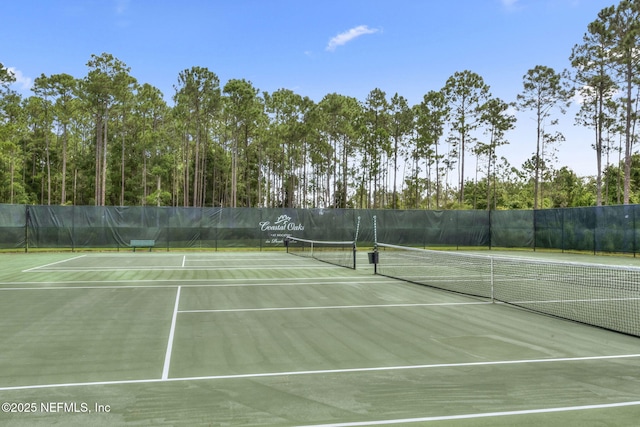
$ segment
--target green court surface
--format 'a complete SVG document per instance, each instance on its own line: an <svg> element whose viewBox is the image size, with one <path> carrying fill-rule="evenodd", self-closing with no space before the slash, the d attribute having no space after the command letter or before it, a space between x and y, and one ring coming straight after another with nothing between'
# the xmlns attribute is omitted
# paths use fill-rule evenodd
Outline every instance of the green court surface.
<svg viewBox="0 0 640 427"><path fill-rule="evenodd" d="M252 252L4 254L0 256L0 426L188 425L195 426L352 426L378 425L443 426L637 426L640 421L640 338L535 313L520 308L374 275L361 252L357 271L275 251Z"/></svg>

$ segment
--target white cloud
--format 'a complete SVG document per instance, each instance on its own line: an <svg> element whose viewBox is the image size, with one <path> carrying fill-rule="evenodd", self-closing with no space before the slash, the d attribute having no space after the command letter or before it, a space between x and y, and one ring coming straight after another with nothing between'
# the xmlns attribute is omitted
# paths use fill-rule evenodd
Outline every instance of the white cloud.
<svg viewBox="0 0 640 427"><path fill-rule="evenodd" d="M519 0L501 0L502 5L508 8L515 6L516 4Z"/></svg>
<svg viewBox="0 0 640 427"><path fill-rule="evenodd" d="M354 39L363 35L376 33L380 30L376 29L372 29L365 25L360 25L337 35L330 40L326 48L327 51L333 51L339 46L341 46L349 42Z"/></svg>
<svg viewBox="0 0 640 427"><path fill-rule="evenodd" d="M18 85L22 90L28 90L32 87L33 81L30 77L24 76L21 71L16 69L13 67L7 67L7 70L14 76L15 80L14 85Z"/></svg>

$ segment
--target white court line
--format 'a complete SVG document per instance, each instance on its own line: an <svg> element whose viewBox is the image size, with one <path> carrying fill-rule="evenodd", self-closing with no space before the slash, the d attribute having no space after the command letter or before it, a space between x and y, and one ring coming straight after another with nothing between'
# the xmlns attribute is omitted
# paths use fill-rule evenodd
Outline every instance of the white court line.
<svg viewBox="0 0 640 427"><path fill-rule="evenodd" d="M159 282L174 283L179 283L184 287L189 287L193 288L198 287L218 288L233 287L272 287L283 286L287 287L304 286L315 286L354 285L354 281L335 281L327 282L314 279L290 279L275 278L271 279L256 279L254 280L259 282L266 281L274 281L279 283L244 283L255 279L177 279L160 280L156 279L140 280L118 280L96 281L74 281L52 282L0 282L0 291L56 290L83 289L158 289L175 288L177 284L157 285L102 285L102 283L155 283ZM95 283L95 285L79 286L50 286L51 285L63 284L84 283ZM8 285L24 285L22 284L35 285L50 285L48 286L20 287L1 287ZM376 281L375 284L395 284L398 282L394 280L392 281ZM232 282L237 281L243 283L210 283L213 282ZM282 283L283 280L296 280L289 283ZM306 282L306 280L315 280L311 282ZM186 285L183 283L195 283ZM301 281L306 283L298 283Z"/></svg>
<svg viewBox="0 0 640 427"><path fill-rule="evenodd" d="M589 405L565 407L536 409L527 410L481 413L441 416L388 420L354 422L323 424L315 424L297 427L352 427L381 425L400 424L420 422L443 421L494 417L505 416L524 415L539 414L597 409L602 409L623 407L640 405L640 401L633 401L629 402L623 402L604 404Z"/></svg>
<svg viewBox="0 0 640 427"><path fill-rule="evenodd" d="M624 354L620 355L598 356L573 357L546 359L524 359L516 360L436 364L392 366L361 368L355 368L280 372L237 374L206 376L146 379L111 381L102 381L33 385L0 387L0 391L7 391L72 387L113 385L142 384L164 382L196 381L209 380L242 379L289 376L320 375L350 373L377 372L403 370L436 369L466 367L511 365L545 363L572 362L634 358L640 358L640 354Z"/></svg>
<svg viewBox="0 0 640 427"><path fill-rule="evenodd" d="M43 269L50 266L62 263L81 258L86 257L86 255L81 255L75 257L55 262L36 267L21 271L24 273L27 272L33 272L34 270ZM53 270L56 271L58 270Z"/></svg>
<svg viewBox="0 0 640 427"><path fill-rule="evenodd" d="M364 281L368 284L372 283L379 284L395 284L402 283L395 279L377 279L371 276L333 276L321 281L317 277L303 278L239 278L217 279L213 278L197 279L142 279L108 280L74 280L52 281L22 281L0 282L0 286L10 285L33 284L48 284L46 285L81 283L144 283L165 282L169 283L174 282L205 282L209 283L224 282L279 282L274 285L282 284L282 282L291 281L295 283L300 282L307 282L304 284L321 284L325 285L340 284L347 284L360 283ZM339 280L346 280L343 282L334 280ZM164 287L163 284L158 286ZM227 286L226 284L221 286Z"/></svg>
<svg viewBox="0 0 640 427"><path fill-rule="evenodd" d="M438 306L453 306L476 305L488 305L493 304L488 301L486 302L475 302L453 303L413 303L391 304L352 305L334 306L312 306L290 307L251 308L227 309L212 309L190 310L183 310L179 313L213 313L236 312L276 311L316 310L341 309L379 308L413 307Z"/></svg>
<svg viewBox="0 0 640 427"><path fill-rule="evenodd" d="M182 268L184 268L186 263L186 255L184 255L183 258L182 264Z"/></svg>
<svg viewBox="0 0 640 427"><path fill-rule="evenodd" d="M171 358L174 336L177 316L181 289L180 285L177 290L176 298L174 308L170 330L166 352L165 357L164 365L162 375L162 380L167 380L168 376Z"/></svg>
<svg viewBox="0 0 640 427"><path fill-rule="evenodd" d="M165 266L125 267L79 267L71 269L67 268L55 268L45 269L46 266L34 267L40 269L39 271L31 271L34 269L24 270L21 272L91 272L114 271L141 271L154 270L171 271L187 269L187 270L202 271L237 270L296 270L301 269L305 270L316 269L343 269L344 267L328 265L308 266L291 265L246 267L240 266L235 267L231 266L212 267L214 266L201 266L203 267L192 266L188 268Z"/></svg>

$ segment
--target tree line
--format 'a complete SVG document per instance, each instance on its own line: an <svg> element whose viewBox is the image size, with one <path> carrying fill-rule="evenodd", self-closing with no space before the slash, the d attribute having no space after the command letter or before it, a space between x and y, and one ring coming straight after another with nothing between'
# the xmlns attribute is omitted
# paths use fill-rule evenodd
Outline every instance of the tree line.
<svg viewBox="0 0 640 427"><path fill-rule="evenodd" d="M288 89L265 93L245 79L232 79L222 85L216 73L198 65L179 72L170 107L159 89L132 76L128 66L110 53L90 56L87 74L79 79L67 74L41 75L33 81L33 95L25 98L9 88L15 76L0 62L0 203L38 204L263 207L417 208L464 208L489 209L581 206L640 202L640 158L634 151L640 82L640 0L625 0L601 11L569 55L571 68L560 72L541 64L525 72L522 90L511 102L493 96L481 75L468 70L454 73L440 89L428 91L417 105L410 105L405 97L375 88L362 100L332 92L317 102ZM568 167L556 167L555 153L565 136L553 129L576 93L582 100L575 124L593 130L593 142L583 142L594 150L597 172L595 177L579 177ZM522 165L512 166L499 150L509 142L505 135L517 125L513 109L533 113L536 123L532 156Z"/></svg>

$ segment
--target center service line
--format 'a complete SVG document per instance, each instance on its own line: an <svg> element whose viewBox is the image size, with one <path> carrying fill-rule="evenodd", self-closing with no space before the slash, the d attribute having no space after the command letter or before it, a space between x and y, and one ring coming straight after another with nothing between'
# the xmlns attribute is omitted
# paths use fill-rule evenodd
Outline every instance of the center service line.
<svg viewBox="0 0 640 427"><path fill-rule="evenodd" d="M178 286L177 291L175 304L172 319L168 341L163 370L162 375L162 380L167 380L168 376L171 358L174 336L180 296L181 290L181 286Z"/></svg>

